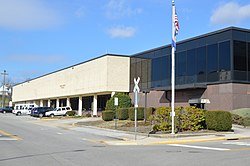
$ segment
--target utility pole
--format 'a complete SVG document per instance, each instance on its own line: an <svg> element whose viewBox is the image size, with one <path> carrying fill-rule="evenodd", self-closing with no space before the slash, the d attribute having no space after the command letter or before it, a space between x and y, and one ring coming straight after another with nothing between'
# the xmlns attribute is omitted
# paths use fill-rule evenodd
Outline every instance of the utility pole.
<svg viewBox="0 0 250 166"><path fill-rule="evenodd" d="M0 74L3 75L3 82L2 95L2 107L6 106L5 105L5 84L6 76L8 75L6 71L5 69L3 73Z"/></svg>

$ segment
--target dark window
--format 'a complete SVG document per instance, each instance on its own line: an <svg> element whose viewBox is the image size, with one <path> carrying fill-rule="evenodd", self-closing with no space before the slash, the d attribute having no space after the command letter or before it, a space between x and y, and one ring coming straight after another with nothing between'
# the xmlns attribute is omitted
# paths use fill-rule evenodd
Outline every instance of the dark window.
<svg viewBox="0 0 250 166"><path fill-rule="evenodd" d="M176 61L177 59L176 64L177 67L176 76L186 76L186 51L182 52L180 52L176 54L176 58L177 56Z"/></svg>
<svg viewBox="0 0 250 166"><path fill-rule="evenodd" d="M250 42L250 33L247 33L247 41Z"/></svg>
<svg viewBox="0 0 250 166"><path fill-rule="evenodd" d="M250 82L250 43L248 43L248 79Z"/></svg>
<svg viewBox="0 0 250 166"><path fill-rule="evenodd" d="M170 57L169 55L167 56L162 57L162 86L166 86L169 85L170 75L170 70L171 72L170 65Z"/></svg>
<svg viewBox="0 0 250 166"><path fill-rule="evenodd" d="M238 41L234 41L234 70L242 71L246 71L247 70L247 66L246 51L247 51L246 46L246 42Z"/></svg>
<svg viewBox="0 0 250 166"><path fill-rule="evenodd" d="M159 81L161 78L161 58L156 58L152 60L152 81Z"/></svg>
<svg viewBox="0 0 250 166"><path fill-rule="evenodd" d="M218 81L219 77L218 72L218 45L216 44L211 44L213 45L208 45L207 48L207 73L208 71L207 77L207 81L210 82Z"/></svg>
<svg viewBox="0 0 250 166"><path fill-rule="evenodd" d="M144 89L147 89L148 87L147 88L148 83L147 85L148 79L148 61L149 60L145 59L143 60L142 60L141 64L142 66L141 84L143 86L140 88Z"/></svg>
<svg viewBox="0 0 250 166"><path fill-rule="evenodd" d="M236 30L233 30L233 31L232 35L233 33L233 39L236 40L246 41L247 35L245 32Z"/></svg>
<svg viewBox="0 0 250 166"><path fill-rule="evenodd" d="M205 82L206 80L206 48L205 46L203 47L197 48L197 69L196 67L197 71L196 69L197 77L197 81L200 82Z"/></svg>
<svg viewBox="0 0 250 166"><path fill-rule="evenodd" d="M213 45L208 45L207 48L207 69L208 73L216 72L218 69L218 49L217 44L211 44Z"/></svg>
<svg viewBox="0 0 250 166"><path fill-rule="evenodd" d="M188 50L187 53L187 75L190 76L195 75L196 73L196 63L197 65L196 60L196 49L191 49L193 50Z"/></svg>
<svg viewBox="0 0 250 166"><path fill-rule="evenodd" d="M248 71L250 71L250 43L248 43ZM249 79L250 79L250 78L249 77Z"/></svg>
<svg viewBox="0 0 250 166"><path fill-rule="evenodd" d="M137 59L136 68L136 78L139 77L141 77L142 73L141 59Z"/></svg>
<svg viewBox="0 0 250 166"><path fill-rule="evenodd" d="M222 71L229 71L231 69L230 64L231 60L230 59L230 41L225 41L227 42L223 42L219 44L219 70Z"/></svg>

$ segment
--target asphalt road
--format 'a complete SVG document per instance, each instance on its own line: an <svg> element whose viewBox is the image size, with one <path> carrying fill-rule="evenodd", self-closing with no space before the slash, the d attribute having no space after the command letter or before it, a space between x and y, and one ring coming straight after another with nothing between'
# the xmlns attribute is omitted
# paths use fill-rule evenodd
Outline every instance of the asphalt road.
<svg viewBox="0 0 250 166"><path fill-rule="evenodd" d="M191 166L209 166L213 165L226 166L250 166L250 140L237 140L210 142L183 144L161 145L137 146L112 146L102 143L103 140L115 140L115 138L105 135L98 135L80 130L75 130L65 127L57 127L28 116L17 117L11 114L0 114L0 166L46 166L74 165L93 166L138 166L166 166L176 166L180 165Z"/></svg>

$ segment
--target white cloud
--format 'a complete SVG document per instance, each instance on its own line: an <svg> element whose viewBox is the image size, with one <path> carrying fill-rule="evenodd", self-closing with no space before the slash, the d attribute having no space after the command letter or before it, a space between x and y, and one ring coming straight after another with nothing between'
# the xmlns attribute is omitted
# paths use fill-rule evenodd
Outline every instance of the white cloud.
<svg viewBox="0 0 250 166"><path fill-rule="evenodd" d="M41 55L35 55L32 54L28 55L11 55L7 57L7 59L13 62L26 63L49 63L51 64L59 62L62 63L64 60L65 62L65 57L57 55L48 55L50 56L46 55L47 56Z"/></svg>
<svg viewBox="0 0 250 166"><path fill-rule="evenodd" d="M59 15L55 14L57 13L51 9L43 3L41 3L45 1L37 0L1 0L0 3L0 27L14 29L28 30L37 29L41 29L48 28L56 26L61 23L61 19L60 19Z"/></svg>
<svg viewBox="0 0 250 166"><path fill-rule="evenodd" d="M129 6L126 4L126 0L110 0L108 4L107 4L105 8L106 10L106 14L107 18L112 19L118 19L123 17L130 16L134 15L139 14L143 11L142 10L141 8L137 8L133 9Z"/></svg>
<svg viewBox="0 0 250 166"><path fill-rule="evenodd" d="M136 32L136 29L133 27L129 27L119 26L117 27L113 27L108 30L108 33L112 36L110 37L117 38L129 38L134 36Z"/></svg>
<svg viewBox="0 0 250 166"><path fill-rule="evenodd" d="M213 14L210 18L210 22L213 24L237 24L247 19L250 19L250 4L244 6L240 6L238 3L234 2L229 2L219 7L215 10Z"/></svg>

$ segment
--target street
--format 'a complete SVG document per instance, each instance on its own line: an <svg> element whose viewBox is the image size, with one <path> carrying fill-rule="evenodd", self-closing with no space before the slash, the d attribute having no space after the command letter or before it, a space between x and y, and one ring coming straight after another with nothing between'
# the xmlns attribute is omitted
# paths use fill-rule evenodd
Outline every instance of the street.
<svg viewBox="0 0 250 166"><path fill-rule="evenodd" d="M162 165L182 165L189 166L200 165L204 166L217 165L228 165L247 166L250 162L250 140L246 139L242 140L235 140L192 143L182 144L169 144L147 145L132 145L114 146L105 144L105 141L119 141L114 137L88 132L77 128L73 126L69 127L52 125L46 121L28 116L16 116L12 114L0 114L0 166L42 166L46 165L51 166L69 165L80 166L102 166L139 165L143 166Z"/></svg>

